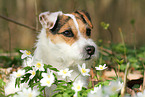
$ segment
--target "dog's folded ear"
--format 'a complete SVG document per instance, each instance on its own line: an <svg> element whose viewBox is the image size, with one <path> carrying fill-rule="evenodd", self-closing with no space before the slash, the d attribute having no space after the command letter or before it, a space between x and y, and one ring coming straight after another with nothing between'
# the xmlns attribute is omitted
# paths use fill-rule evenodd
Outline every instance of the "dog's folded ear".
<svg viewBox="0 0 145 97"><path fill-rule="evenodd" d="M47 12L41 13L39 16L39 20L43 27L45 28L52 29L54 26L56 22L59 15L62 15L62 12L61 11L50 13L49 11Z"/></svg>
<svg viewBox="0 0 145 97"><path fill-rule="evenodd" d="M83 21L87 23L92 29L93 27L90 16L88 12L84 10L78 10L74 12L78 14L82 17L80 18L83 18Z"/></svg>

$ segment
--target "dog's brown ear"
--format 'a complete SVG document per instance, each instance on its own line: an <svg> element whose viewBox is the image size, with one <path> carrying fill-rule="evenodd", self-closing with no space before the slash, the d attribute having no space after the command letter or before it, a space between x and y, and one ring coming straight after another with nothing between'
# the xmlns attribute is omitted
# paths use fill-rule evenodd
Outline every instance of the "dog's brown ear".
<svg viewBox="0 0 145 97"><path fill-rule="evenodd" d="M92 28L93 28L93 27L90 16L88 12L84 10L78 10L74 12L78 14L79 14L84 21Z"/></svg>
<svg viewBox="0 0 145 97"><path fill-rule="evenodd" d="M59 15L62 15L62 12L60 11L52 13L51 14L48 10L48 12L41 13L39 16L39 20L43 27L45 28L52 29L54 26L56 22Z"/></svg>

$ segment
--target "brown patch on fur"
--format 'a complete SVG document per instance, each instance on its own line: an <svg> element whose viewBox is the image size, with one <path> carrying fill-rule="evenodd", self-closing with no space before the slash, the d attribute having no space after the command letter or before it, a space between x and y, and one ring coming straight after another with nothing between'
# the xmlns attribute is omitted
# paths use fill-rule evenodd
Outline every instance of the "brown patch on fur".
<svg viewBox="0 0 145 97"><path fill-rule="evenodd" d="M73 13L76 14L78 16L85 22L92 28L93 28L93 27L90 16L89 15L86 11L82 10L78 10L75 12Z"/></svg>
<svg viewBox="0 0 145 97"><path fill-rule="evenodd" d="M59 31L55 34L51 33L51 32L48 28L47 31L47 35L51 40L54 44L61 43L65 43L69 45L71 45L79 39L78 34L78 32L75 25L73 20L71 19L72 18L68 19L68 16L62 15L63 16L59 16L58 28L60 29L55 28ZM78 15L76 18L76 19L79 26L79 29L84 38L89 38L86 34L86 29L87 25L83 22L82 21L79 17ZM73 37L67 37L62 34L65 30L66 31L67 30L71 30L74 35Z"/></svg>

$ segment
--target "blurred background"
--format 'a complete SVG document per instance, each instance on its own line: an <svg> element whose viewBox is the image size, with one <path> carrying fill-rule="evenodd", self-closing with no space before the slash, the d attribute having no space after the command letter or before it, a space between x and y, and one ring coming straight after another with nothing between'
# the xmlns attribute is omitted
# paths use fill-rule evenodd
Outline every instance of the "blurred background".
<svg viewBox="0 0 145 97"><path fill-rule="evenodd" d="M121 43L122 41L119 29L121 29L123 34L125 43L128 45L133 46L134 44L138 47L144 45L145 45L145 0L0 0L0 15L2 15L9 18L26 25L34 27L39 30L41 30L41 26L39 22L38 21L38 15L42 12L49 11L53 12L58 11L62 11L65 13L69 13L73 12L77 10L86 10L90 14L94 27L92 31L92 37L96 42L100 41L104 41L102 42L107 45L112 40L113 43ZM21 49L28 49L32 50L34 46L35 41L37 37L38 32L21 26L5 20L1 18L0 19L0 52L14 51L14 50L18 48ZM110 32L106 30L101 26L101 22L104 22L109 24L109 28ZM112 35L109 35L111 31Z"/></svg>

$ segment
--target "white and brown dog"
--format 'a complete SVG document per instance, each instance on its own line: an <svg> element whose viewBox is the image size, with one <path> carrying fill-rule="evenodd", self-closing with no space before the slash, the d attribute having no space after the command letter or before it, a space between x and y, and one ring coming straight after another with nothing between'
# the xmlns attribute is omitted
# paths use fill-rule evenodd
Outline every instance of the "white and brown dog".
<svg viewBox="0 0 145 97"><path fill-rule="evenodd" d="M71 80L72 80L78 75L81 73L78 70L78 64L87 63L85 64L90 63L86 66L89 68L91 67L91 62L90 60L96 58L97 56L97 47L93 40L89 37L91 37L91 30L93 26L92 25L91 20L89 14L85 11L77 11L73 13L69 14L65 14L60 11L58 12L51 13L49 12L45 12L40 14L39 17L40 23L41 23L43 28L42 28L41 32L38 37L38 39L36 45L36 49L34 53L34 57L38 59L42 59L45 64L49 64L58 69L58 70L68 68L75 71L72 73ZM80 77L76 79L80 80L87 85L87 78L82 76L80 76Z"/></svg>
<svg viewBox="0 0 145 97"><path fill-rule="evenodd" d="M97 51L98 53L97 47L93 40L89 37L91 37L91 30L93 26L92 25L91 20L89 14L85 11L77 11L73 13L69 14L65 14L60 11L57 12L52 12L54 13L47 12L41 13L39 16L40 23L42 24L42 29L39 35L38 34L38 39L36 45L36 49L34 53L34 58L39 59L41 59L45 64L49 64L58 69L59 70L69 68L72 70L73 70L70 80L74 80L80 73L78 69L78 64L81 65L84 63L88 64L87 67L88 68L92 67L90 62L97 57ZM87 77L81 76L80 76L76 79L82 81L86 87L88 82Z"/></svg>

